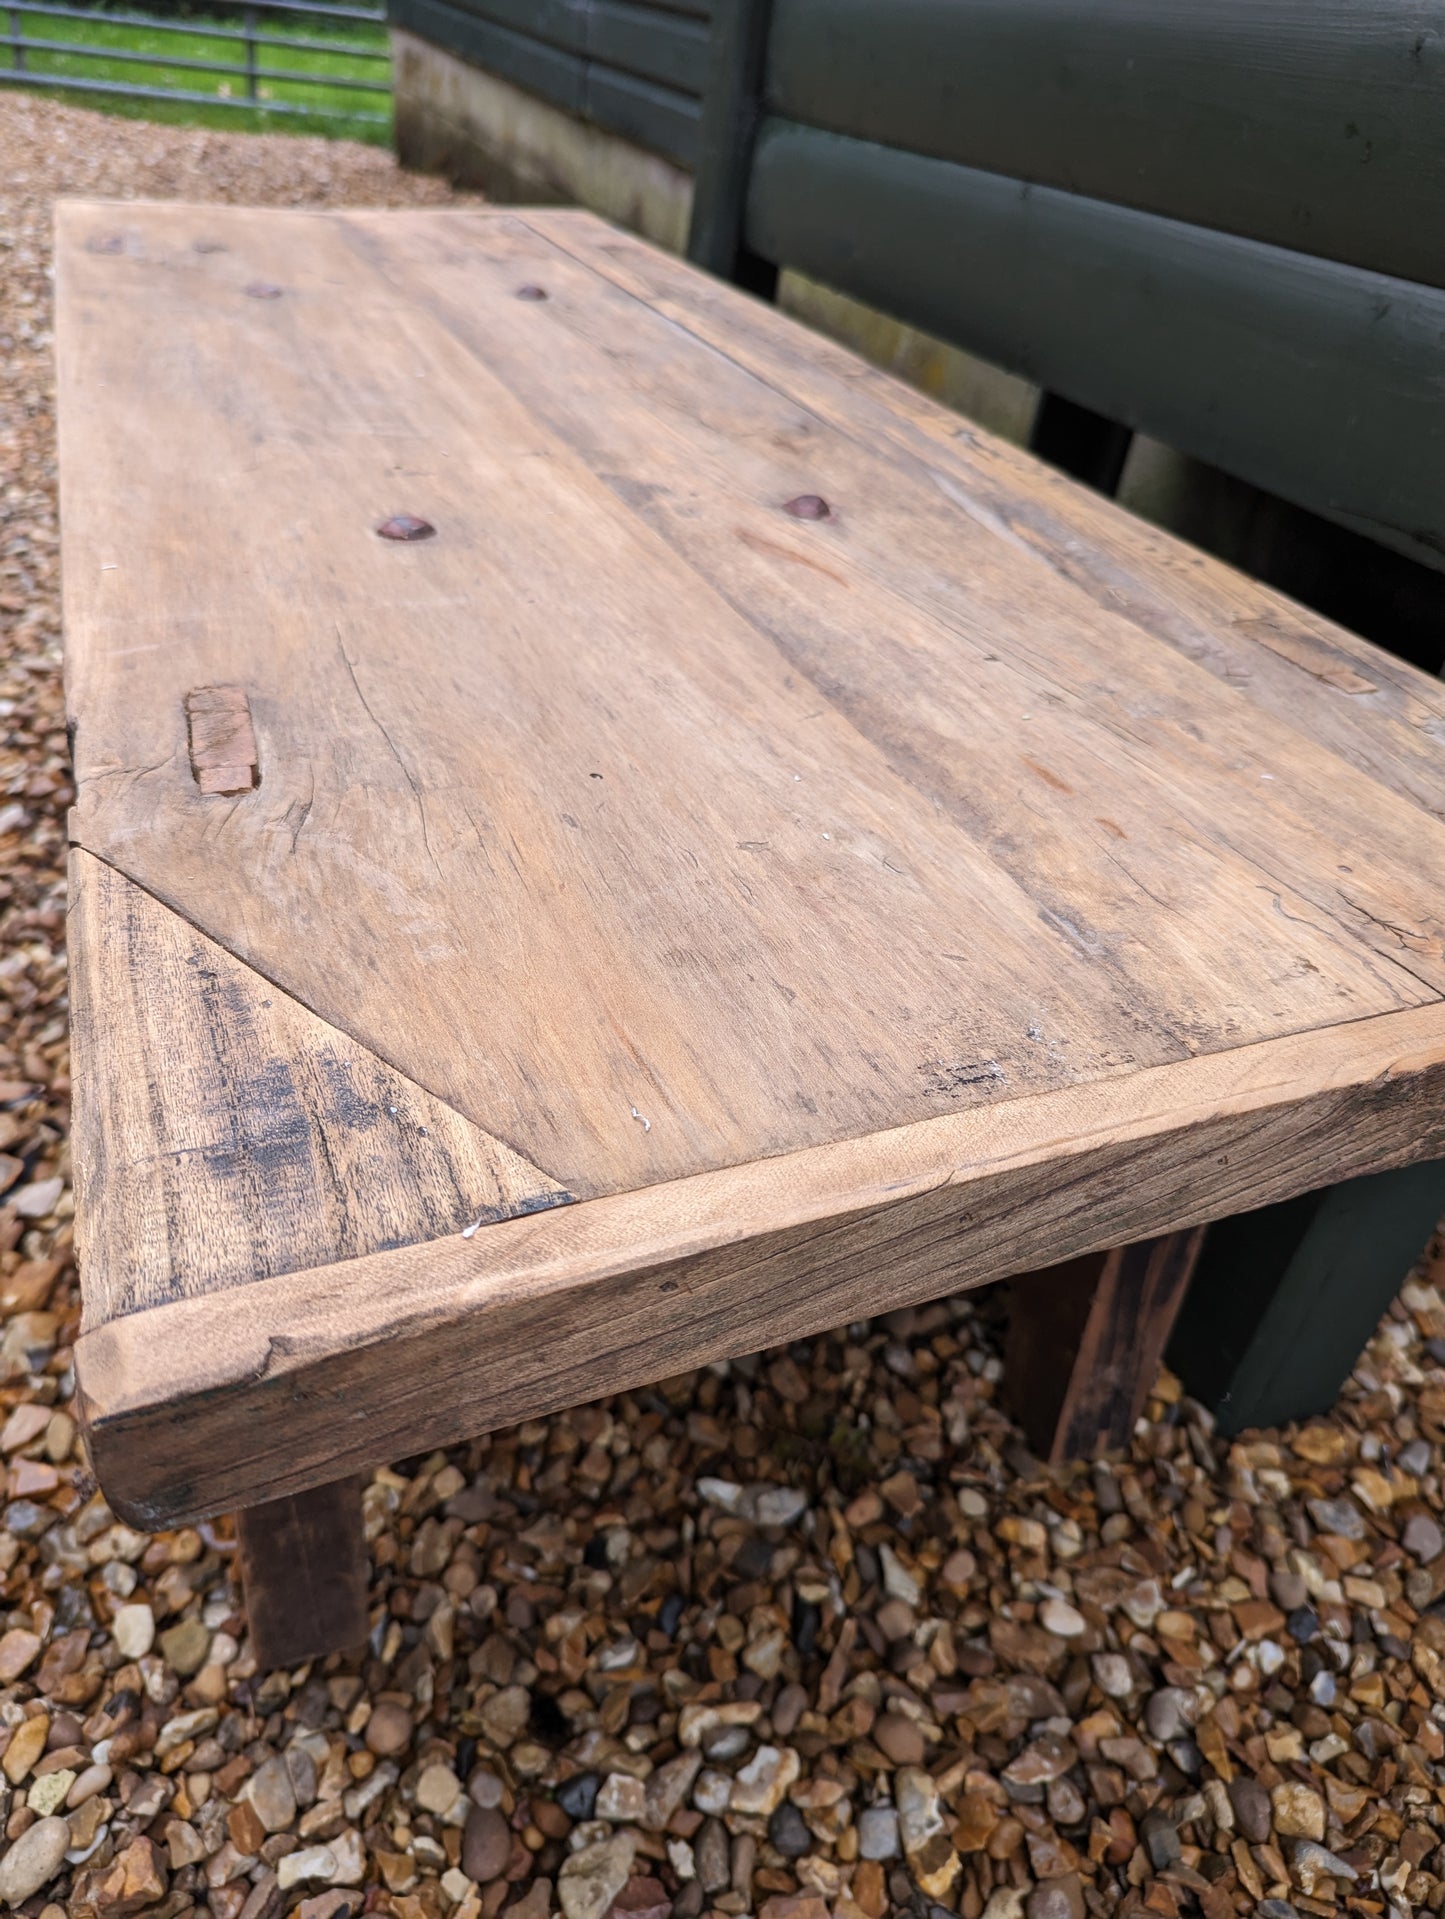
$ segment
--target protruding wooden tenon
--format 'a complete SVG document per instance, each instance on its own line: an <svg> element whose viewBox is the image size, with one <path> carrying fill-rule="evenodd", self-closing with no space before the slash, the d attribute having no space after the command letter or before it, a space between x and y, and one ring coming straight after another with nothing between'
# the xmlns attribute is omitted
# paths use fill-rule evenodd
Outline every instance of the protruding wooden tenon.
<svg viewBox="0 0 1445 1919"><path fill-rule="evenodd" d="M1052 1465L1126 1447L1156 1374L1203 1241L1203 1226L1077 1259L1015 1278L1010 1284L1010 1321L1005 1364L1008 1398L1032 1448Z"/></svg>
<svg viewBox="0 0 1445 1919"><path fill-rule="evenodd" d="M237 1515L239 1553L254 1656L260 1669L294 1666L316 1657L361 1646L370 1630L367 1606L369 1563L362 1521L360 1478L349 1478L250 1508Z"/></svg>

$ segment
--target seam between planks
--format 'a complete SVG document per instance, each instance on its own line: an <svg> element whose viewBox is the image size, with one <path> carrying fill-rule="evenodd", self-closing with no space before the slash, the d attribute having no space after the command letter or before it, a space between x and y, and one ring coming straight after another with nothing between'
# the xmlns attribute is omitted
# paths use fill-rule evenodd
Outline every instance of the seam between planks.
<svg viewBox="0 0 1445 1919"><path fill-rule="evenodd" d="M820 412L808 396L780 383L748 359L736 356L707 331L702 331L677 309L675 297L669 294L666 310L629 283L625 266L613 271L568 244L562 234L549 230L550 225L536 225L527 210L506 210L510 215L542 242L678 330L703 349L709 351L819 423L865 452L871 451L870 442L843 419ZM902 385L909 398L928 405L931 396L917 392L888 370L874 366L846 344L815 333L806 323L784 314L781 309L768 308L769 316L791 324L804 334L822 339L831 352L843 354L856 361L868 378L869 390L875 392L878 385ZM887 435L893 452L914 467L919 476L943 487L950 498L948 468L957 464L947 458L949 447L941 444L942 468L905 433L890 430ZM1216 684L1247 701L1249 696L1229 679L1211 673L1185 652L1161 639L1125 605L1111 609L1149 643L1188 663ZM1020 454L1020 449L936 401L931 403L943 419L957 418L969 435L995 445L1004 456ZM1199 551L1164 528L1157 527L1113 502L1106 502L1150 535L1191 552ZM1078 585L1026 539L1015 538L1012 543L1044 572ZM1270 602L1281 601L1312 627L1323 618L1299 606L1286 595L1257 581L1261 592ZM1426 817L1445 825L1445 814L1436 813L1416 799L1397 793ZM1432 691L1439 700L1440 688L1421 673L1420 695ZM1290 731L1313 745L1320 744L1310 733L1292 725ZM1357 772L1385 791L1394 791L1370 773L1356 767ZM1407 676L1396 681L1408 691L1415 691ZM1072 484L1061 475L1050 475L1060 487ZM628 236L643 254L650 250L634 236ZM1401 663L1386 658L1386 663L1397 671ZM924 426L914 426L915 432L926 433ZM1371 653L1383 650L1371 646Z"/></svg>
<svg viewBox="0 0 1445 1919"><path fill-rule="evenodd" d="M781 645L777 637L746 602L696 564L666 531L639 513L626 497L609 487L582 452L524 398L499 371L488 366L478 344L444 296L431 302L427 315L444 337L497 380L535 428L587 477L603 485L611 502L688 569L697 583L776 652L785 668L811 684L830 712L913 798L931 799L929 793L895 765L883 742ZM525 211L508 210L459 215L460 220L500 220L518 228L592 279L605 285L817 423L827 433L866 453L870 443L843 420L833 418L756 367L629 284L625 265L614 273L527 216ZM1271 873L1243 851L1221 841L1240 863L1265 872L1272 885L1326 916L1331 925L1313 927L1409 1004L1420 987L1434 1000L1441 994L1398 953L1383 950L1362 935L1359 925L1293 881ZM988 530L1008 539L1034 566L1091 600L1092 596L1029 542L993 525L982 506L962 498L943 472L903 436L890 433L890 443L917 478L938 484L955 503ZM1108 609L1175 671L1214 691L1220 688L1250 702L1241 689L1157 635L1125 606ZM352 255L392 294L405 294L367 217L341 212L336 222ZM861 573L878 590L950 632L959 631L945 612L895 586L859 561ZM1045 904L1007 863L970 833L970 840L1036 913ZM1312 751L1340 761L1338 750L1266 708L1255 708ZM1418 801L1386 785L1364 769L1347 760L1353 775L1440 825L1445 823ZM1193 1052L1161 1008L1157 1033L1184 1059ZM1110 736L1123 751L1136 746L1144 734L1122 722L1111 723ZM1383 923L1347 900L1346 907L1360 920ZM783 322L803 332L802 322Z"/></svg>
<svg viewBox="0 0 1445 1919"><path fill-rule="evenodd" d="M311 1006L226 942L218 933L155 890L110 856L72 835L67 844L104 865L203 938L212 943L285 1000L331 1028L358 1049L375 1057L400 1080L444 1108L459 1124L493 1140L559 1190L566 1190L564 1182L488 1123L484 1124L469 1116L400 1065L371 1040L362 1037L327 1014Z"/></svg>

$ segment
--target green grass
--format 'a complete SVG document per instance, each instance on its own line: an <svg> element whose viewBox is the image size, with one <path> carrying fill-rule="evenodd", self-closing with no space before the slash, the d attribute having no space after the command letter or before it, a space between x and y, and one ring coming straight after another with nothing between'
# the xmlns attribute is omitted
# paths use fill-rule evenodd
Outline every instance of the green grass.
<svg viewBox="0 0 1445 1919"><path fill-rule="evenodd" d="M194 102L128 98L49 86L24 90L136 119L246 131L320 133L386 144L390 141L390 97L327 84L343 78L390 82L387 65L355 57L348 49L386 50L385 28L303 15L288 23L284 16L259 12L257 32L285 42L335 40L337 45L321 53L294 46L258 48L257 66L305 75L305 80L259 80L259 97L311 109L301 113L273 113ZM21 16L23 38L113 50L112 54L26 49L26 72L122 83L134 87L177 89L239 99L246 97L245 49L240 43L205 37L200 33L122 24L97 7L83 22L27 13ZM6 29L15 19L0 0L0 87L7 86L13 56ZM222 11L189 23L195 26L241 28L242 14ZM195 59L235 69L235 75L201 73L167 63L178 59ZM385 112L387 123L373 126L356 115ZM114 57L116 52L155 56L142 62ZM116 10L134 14L144 9L126 5ZM332 112L344 114L343 120L323 116Z"/></svg>

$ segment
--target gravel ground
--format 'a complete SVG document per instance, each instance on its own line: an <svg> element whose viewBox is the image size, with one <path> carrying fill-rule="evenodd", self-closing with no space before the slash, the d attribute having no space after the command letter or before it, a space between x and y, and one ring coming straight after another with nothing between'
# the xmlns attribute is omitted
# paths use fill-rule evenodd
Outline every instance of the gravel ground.
<svg viewBox="0 0 1445 1919"><path fill-rule="evenodd" d="M263 1676L250 1657L226 1522L147 1539L114 1522L86 1474L69 1405L78 1307L70 1258L62 848L68 790L60 688L48 283L49 201L59 191L293 202L442 203L452 196L363 147L140 126L0 93L0 995L0 1416L5 1491L0 1534L0 1901L31 1915L340 1919L363 1910L408 1919L700 1919L882 1919L890 1912L1002 1919L1353 1912L1388 1919L1445 1907L1445 1619L1439 1442L1445 1438L1445 1261L1437 1248L1386 1320L1332 1417L1227 1444L1165 1374L1127 1461L1050 1474L1029 1457L1001 1410L996 1298L964 1298L674 1381L376 1474L368 1492L373 1630L366 1658Z"/></svg>

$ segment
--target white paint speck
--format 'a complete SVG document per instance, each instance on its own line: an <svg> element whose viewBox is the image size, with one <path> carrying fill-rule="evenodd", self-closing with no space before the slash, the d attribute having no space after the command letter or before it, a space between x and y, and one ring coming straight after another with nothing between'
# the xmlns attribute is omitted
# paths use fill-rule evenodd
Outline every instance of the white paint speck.
<svg viewBox="0 0 1445 1919"><path fill-rule="evenodd" d="M651 1132L651 1121L640 1113L633 1104L630 1108L630 1116L642 1125L645 1132Z"/></svg>
<svg viewBox="0 0 1445 1919"><path fill-rule="evenodd" d="M479 1218L471 1224L463 1229L461 1235L465 1239L471 1239L483 1224L483 1220Z"/></svg>

